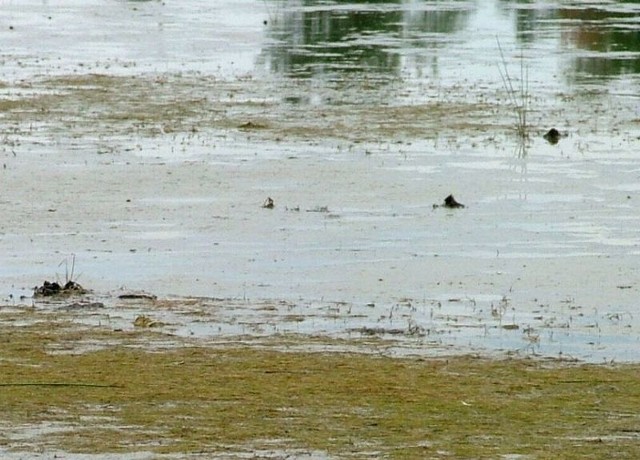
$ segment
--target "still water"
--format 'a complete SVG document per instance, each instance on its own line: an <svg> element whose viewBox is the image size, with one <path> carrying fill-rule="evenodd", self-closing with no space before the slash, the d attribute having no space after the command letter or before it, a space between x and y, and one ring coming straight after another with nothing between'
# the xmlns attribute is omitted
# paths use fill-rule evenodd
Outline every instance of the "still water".
<svg viewBox="0 0 640 460"><path fill-rule="evenodd" d="M122 285L168 295L290 300L298 318L290 331L349 335L356 331L432 331L438 343L475 349L529 350L546 355L568 354L587 360L638 360L640 277L640 187L640 2L390 1L254 1L0 0L0 125L3 163L0 234L0 279L7 290L27 291L54 271L64 256L76 254L82 283L103 292ZM524 150L512 132L513 102L508 85L531 104ZM323 318L324 301L351 303L358 315ZM469 206L459 212L432 207L450 193ZM558 145L549 145L541 135L553 126L563 133ZM269 212L259 207L269 195L277 205ZM277 320L273 330L287 331L286 322ZM254 312L243 308L249 323Z"/></svg>
<svg viewBox="0 0 640 460"><path fill-rule="evenodd" d="M1 0L0 5L0 39L2 43L3 77L43 73L81 71L75 66L108 66L117 72L135 65L136 71L201 70L218 76L269 73L290 78L344 78L351 73L367 73L372 79L407 78L481 79L489 74L493 78L498 55L496 40L500 42L510 58L515 50L523 55L531 73L531 80L559 85L608 81L636 82L640 69L640 5L636 2L605 2L423 1L361 1L357 2L252 0L206 2L194 0L178 2L143 1Z"/></svg>

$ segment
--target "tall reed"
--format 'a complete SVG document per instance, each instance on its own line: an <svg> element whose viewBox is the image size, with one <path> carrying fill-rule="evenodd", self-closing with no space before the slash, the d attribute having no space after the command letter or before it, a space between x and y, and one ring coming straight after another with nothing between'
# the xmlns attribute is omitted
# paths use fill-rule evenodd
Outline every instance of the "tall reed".
<svg viewBox="0 0 640 460"><path fill-rule="evenodd" d="M505 57L499 39L496 38L501 60L501 65L499 69L502 80L510 102L512 106L515 119L515 126L516 134L523 143L529 138L529 128L527 120L527 115L530 105L528 70L524 63L524 58L522 50L520 56L520 68L519 89L514 88L514 81L509 73Z"/></svg>

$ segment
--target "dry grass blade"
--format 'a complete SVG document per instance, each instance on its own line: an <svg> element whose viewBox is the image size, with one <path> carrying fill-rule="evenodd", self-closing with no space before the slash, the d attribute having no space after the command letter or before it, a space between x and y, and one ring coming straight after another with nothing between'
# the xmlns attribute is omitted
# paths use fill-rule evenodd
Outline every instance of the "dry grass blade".
<svg viewBox="0 0 640 460"><path fill-rule="evenodd" d="M509 73L508 68L502 47L498 38L496 39L501 59L501 63L499 70L502 81L515 115L515 126L517 135L519 139L523 144L529 138L529 127L527 123L527 114L529 109L530 101L528 75L528 70L524 64L524 57L521 50L520 59L520 85L519 90L514 89L513 79Z"/></svg>

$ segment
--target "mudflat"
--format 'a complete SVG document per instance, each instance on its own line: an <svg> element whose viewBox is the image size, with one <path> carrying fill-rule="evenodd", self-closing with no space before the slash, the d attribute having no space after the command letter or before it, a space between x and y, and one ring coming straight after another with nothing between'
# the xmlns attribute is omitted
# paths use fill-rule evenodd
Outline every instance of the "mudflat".
<svg viewBox="0 0 640 460"><path fill-rule="evenodd" d="M578 457L616 452L633 459L638 453L637 419L629 410L637 394L638 299L638 141L640 134L633 41L602 26L620 50L590 49L581 24L600 25L596 12L576 7L530 11L530 45L519 42L524 27L512 5L454 8L449 5L342 6L220 1L213 5L94 1L57 10L34 1L2 8L3 72L0 78L0 284L1 390L0 453L6 458L58 454L68 458L275 457ZM596 11L628 30L634 7L625 4ZM87 289L50 296L33 296L45 282L72 282ZM518 101L526 101L525 136L518 132ZM187 40L178 32L188 26L198 40ZM109 40L91 34L98 22ZM450 194L465 207L445 206ZM553 143L543 136L556 129Z"/></svg>

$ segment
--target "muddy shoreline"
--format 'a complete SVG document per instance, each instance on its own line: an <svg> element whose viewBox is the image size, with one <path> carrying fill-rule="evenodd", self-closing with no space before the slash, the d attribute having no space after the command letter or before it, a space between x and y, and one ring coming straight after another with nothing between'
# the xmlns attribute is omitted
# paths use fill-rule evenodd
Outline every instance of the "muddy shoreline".
<svg viewBox="0 0 640 460"><path fill-rule="evenodd" d="M628 411L638 402L640 251L640 163L639 58L636 4L615 2L602 5L495 2L415 2L357 3L254 1L60 1L25 0L0 7L0 237L0 408L0 455L9 459L62 457L78 459L149 458L398 458L487 457L564 458L583 455L638 457L637 414ZM526 101L526 121L521 118L517 101ZM465 207L445 206L450 195Z"/></svg>
<svg viewBox="0 0 640 460"><path fill-rule="evenodd" d="M544 356L568 355L589 361L637 360L639 268L637 147L640 134L633 41L626 28L614 33L607 24L629 24L634 6L592 11L573 6L529 11L525 22L509 4L462 5L390 4L379 9L349 4L343 12L313 5L261 3L256 9L250 0L202 5L166 5L159 2L122 2L96 9L97 1L58 10L33 2L1 11L11 28L0 31L6 43L0 80L0 152L2 191L0 206L0 283L5 304L28 303L34 286L46 281L64 281L69 259L77 260L76 279L103 297L119 290L146 290L161 298L213 298L259 302L285 302L314 312L324 301L366 311L363 321L348 321L346 328L364 331L418 329L448 331L452 344L463 349L530 350ZM602 49L584 39L581 20L602 27L601 36L617 41L621 51ZM523 137L517 134L518 94L528 102ZM466 208L454 209L438 206L452 193ZM102 38L88 32L97 21L106 25ZM177 24L188 27L199 40L186 41ZM219 21L224 12L240 13L237 22ZM555 143L542 137L552 128L559 131ZM89 46L81 48L73 37L84 35ZM45 49L40 36L27 33L31 29L48 36ZM393 310L416 309L394 317ZM529 30L531 42L523 41L522 32Z"/></svg>
<svg viewBox="0 0 640 460"><path fill-rule="evenodd" d="M219 299L186 299L175 301L128 296L115 306L73 299L55 302L39 302L28 308L3 306L0 310L0 335L3 339L3 356L0 362L0 400L3 410L0 451L4 459L43 458L53 455L76 459L159 458L280 458L411 457L428 455L466 457L516 453L532 456L605 455L612 450L631 458L638 452L637 415L628 410L638 397L638 365L604 364L597 365L517 356L489 359L460 353L456 347L439 356L398 353L399 345L374 333L347 339L287 332L287 324L299 321L294 307L281 302L252 304L251 309L275 321L259 324L244 323L243 306ZM218 322L216 334L205 338L196 331L218 315L236 318L225 326ZM333 305L335 316L346 317L345 305ZM180 329L180 322L191 321L191 335ZM245 334L227 335L233 327L243 327ZM275 318L286 309L290 318ZM424 343L422 351L438 346ZM401 334L418 335L414 329Z"/></svg>
<svg viewBox="0 0 640 460"><path fill-rule="evenodd" d="M266 94L277 94L268 82L212 79L196 75L155 75L128 77L89 74L39 79L5 86L3 160L4 195L0 207L7 219L0 225L5 296L30 296L33 286L45 279L64 278L64 265L75 254L79 281L104 295L121 288L148 291L161 297L195 296L318 305L325 301L374 308L363 323L349 324L349 328L407 329L410 320L425 330L448 330L452 344L467 349L529 350L547 356L565 356L592 361L635 360L635 300L638 288L637 237L632 229L638 218L632 147L636 141L632 104L605 123L599 105L592 103L594 124L568 123L576 126L555 146L543 140L542 110L533 111L526 155L518 149L508 107L494 95L478 94L483 104L453 96L438 102L371 106L366 97L315 108L294 107ZM451 192L468 206L463 209L434 208ZM410 303L417 311L389 321L392 310ZM628 133L624 136L602 137L611 131ZM274 200L272 209L262 207L266 198ZM508 333L495 326L513 324ZM434 322L434 307L443 319Z"/></svg>

